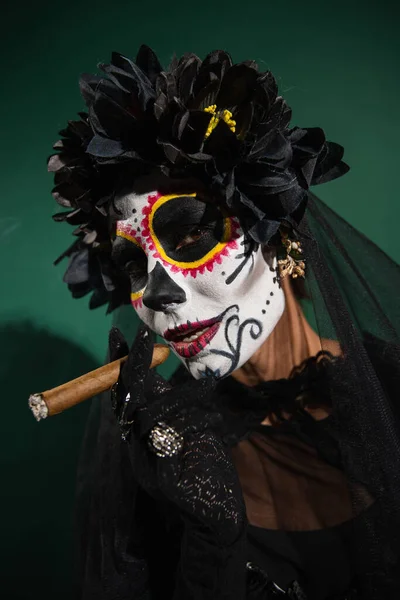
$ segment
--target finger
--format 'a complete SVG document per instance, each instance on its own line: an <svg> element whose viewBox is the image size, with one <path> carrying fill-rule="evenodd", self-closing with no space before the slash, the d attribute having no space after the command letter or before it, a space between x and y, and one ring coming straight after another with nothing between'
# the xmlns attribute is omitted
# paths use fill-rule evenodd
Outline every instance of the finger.
<svg viewBox="0 0 400 600"><path fill-rule="evenodd" d="M109 356L110 362L114 362L113 361L128 355L129 350L128 345L123 335L120 330L116 327L112 327L109 333L108 344L109 342Z"/></svg>
<svg viewBox="0 0 400 600"><path fill-rule="evenodd" d="M114 361L127 355L129 351L127 343L121 331L116 327L112 327L109 333L109 358L110 362ZM120 420L122 407L122 404L126 395L126 391L123 384L121 375L118 382L114 384L111 390L111 404L114 412L118 420Z"/></svg>
<svg viewBox="0 0 400 600"><path fill-rule="evenodd" d="M129 389L132 382L138 379L138 376L143 381L143 375L147 374L151 361L153 346L152 333L147 326L142 325L138 331L129 351L127 363L126 362L122 373L125 385Z"/></svg>
<svg viewBox="0 0 400 600"><path fill-rule="evenodd" d="M154 335L147 326L143 326L139 331L128 356L128 359L122 371L122 376L125 386L130 391L122 406L124 418L129 421L133 419L134 412L140 406L146 406L145 382L148 375L153 353L154 339Z"/></svg>
<svg viewBox="0 0 400 600"><path fill-rule="evenodd" d="M123 367L118 381L113 387L111 391L111 401L113 409L119 422L125 421L131 417L134 411L130 404L130 385L131 377L136 377L132 372L132 359L131 354L135 352L135 347L139 345L144 328L140 329L138 335L133 343L131 353L130 353L126 342L122 334L118 328L113 327L110 332L109 336L110 346L110 358L115 357L120 353L126 356L128 353L128 360Z"/></svg>
<svg viewBox="0 0 400 600"><path fill-rule="evenodd" d="M111 405L114 413L115 413L118 419L118 383L115 383L112 387L110 392L111 398Z"/></svg>
<svg viewBox="0 0 400 600"><path fill-rule="evenodd" d="M148 375L153 354L154 340L154 334L146 325L142 325L138 332L128 356L128 359L122 371L122 378L123 386L127 392L123 397L119 396L119 404L118 408L119 414L119 418L121 422L133 424L135 420L135 413L138 407L146 405L146 394L145 383Z"/></svg>
<svg viewBox="0 0 400 600"><path fill-rule="evenodd" d="M119 381L114 384L111 389L111 404L112 408L117 420L120 422L123 417L123 411L127 396L129 401L128 392L125 387L120 377Z"/></svg>
<svg viewBox="0 0 400 600"><path fill-rule="evenodd" d="M124 396L119 398L119 408L118 406L119 414L119 422L124 430L124 438L127 439L127 434L129 430L129 433L134 422L134 415L135 411L134 402L131 402L130 395L129 393Z"/></svg>

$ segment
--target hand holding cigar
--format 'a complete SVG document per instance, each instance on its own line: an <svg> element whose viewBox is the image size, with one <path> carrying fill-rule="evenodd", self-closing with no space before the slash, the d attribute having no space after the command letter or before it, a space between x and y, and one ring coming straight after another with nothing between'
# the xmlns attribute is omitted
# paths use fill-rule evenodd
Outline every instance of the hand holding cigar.
<svg viewBox="0 0 400 600"><path fill-rule="evenodd" d="M49 390L39 393L32 394L29 398L29 406L36 420L38 421L57 414L111 388L117 382L121 366L126 360L128 356L125 356L73 380ZM169 354L169 348L162 344L155 344L150 368L153 368L165 362Z"/></svg>

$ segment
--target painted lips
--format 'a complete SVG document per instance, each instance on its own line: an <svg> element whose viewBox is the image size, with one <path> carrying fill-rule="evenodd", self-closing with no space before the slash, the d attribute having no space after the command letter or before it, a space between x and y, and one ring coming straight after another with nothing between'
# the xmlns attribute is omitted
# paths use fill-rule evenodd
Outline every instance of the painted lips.
<svg viewBox="0 0 400 600"><path fill-rule="evenodd" d="M216 334L219 328L221 322L220 317L216 318L192 323L190 321L175 328L166 330L163 335L166 341L170 342L173 348L178 355L185 358L192 358L202 351L210 342Z"/></svg>

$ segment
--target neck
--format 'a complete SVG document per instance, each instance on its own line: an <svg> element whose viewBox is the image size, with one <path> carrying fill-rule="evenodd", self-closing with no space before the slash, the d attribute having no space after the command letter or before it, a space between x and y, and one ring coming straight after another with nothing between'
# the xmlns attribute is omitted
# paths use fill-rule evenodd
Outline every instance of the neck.
<svg viewBox="0 0 400 600"><path fill-rule="evenodd" d="M250 359L250 360L232 374L235 379L248 386L254 386L264 381L284 378L288 378L293 368L322 350L321 340L319 336L311 327L305 317L288 278L285 278L282 283L286 302L283 314L272 333ZM323 344L324 348L335 354L339 353L338 344L327 339Z"/></svg>

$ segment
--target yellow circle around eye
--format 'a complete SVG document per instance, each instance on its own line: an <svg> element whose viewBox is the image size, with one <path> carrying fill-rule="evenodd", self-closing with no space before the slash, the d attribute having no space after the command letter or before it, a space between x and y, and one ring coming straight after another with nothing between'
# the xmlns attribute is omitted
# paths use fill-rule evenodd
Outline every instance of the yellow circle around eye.
<svg viewBox="0 0 400 600"><path fill-rule="evenodd" d="M171 195L162 196L155 202L149 215L148 228L157 251L163 260L164 260L170 264L177 266L183 269L187 269L200 267L211 259L217 254L224 249L227 242L231 239L232 233L232 228L230 218L224 218L224 222L223 237L222 241L217 243L208 253L198 260L190 262L177 261L168 256L163 248L154 231L153 224L153 217L158 208L170 200L181 197L196 197L196 193L191 194Z"/></svg>

